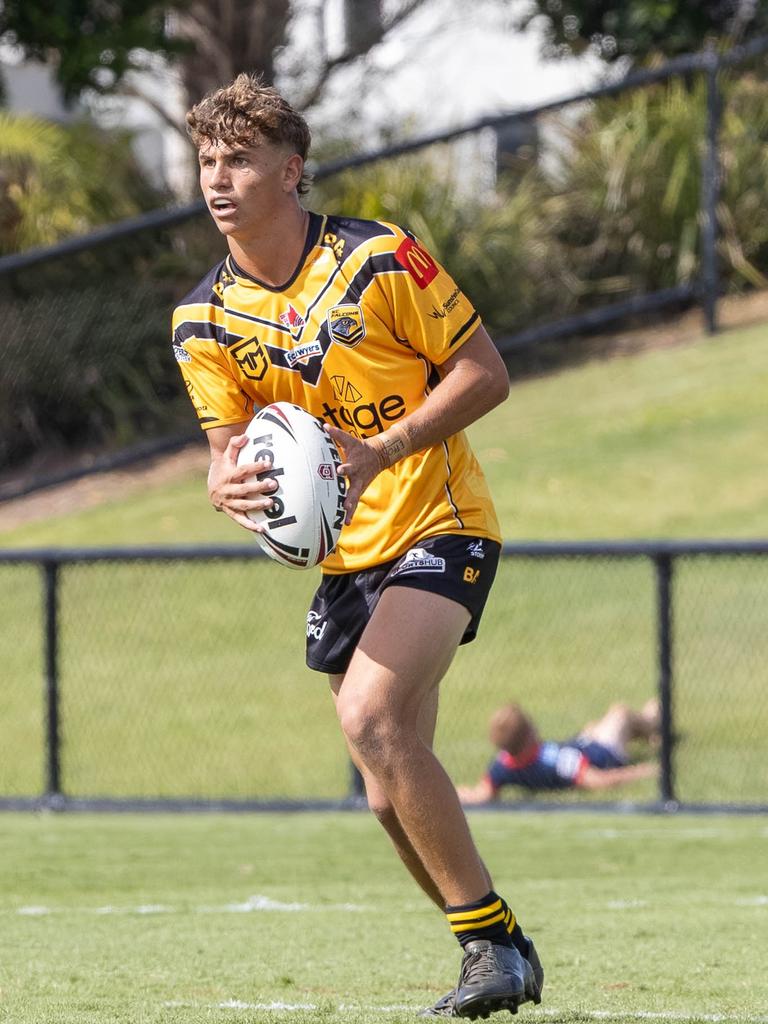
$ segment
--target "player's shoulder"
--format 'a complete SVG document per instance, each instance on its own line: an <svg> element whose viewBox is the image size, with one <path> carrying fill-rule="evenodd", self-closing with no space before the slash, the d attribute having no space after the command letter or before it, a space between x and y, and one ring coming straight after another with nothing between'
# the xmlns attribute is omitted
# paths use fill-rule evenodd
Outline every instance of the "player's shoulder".
<svg viewBox="0 0 768 1024"><path fill-rule="evenodd" d="M325 237L331 236L336 240L343 240L346 251L353 251L363 248L375 253L394 251L408 238L413 238L411 232L399 225L385 221L330 215L328 215L325 227Z"/></svg>
<svg viewBox="0 0 768 1024"><path fill-rule="evenodd" d="M211 268L199 282L176 304L176 313L183 311L185 307L205 305L223 306L221 295L225 287L235 281L228 269L226 260L222 260Z"/></svg>

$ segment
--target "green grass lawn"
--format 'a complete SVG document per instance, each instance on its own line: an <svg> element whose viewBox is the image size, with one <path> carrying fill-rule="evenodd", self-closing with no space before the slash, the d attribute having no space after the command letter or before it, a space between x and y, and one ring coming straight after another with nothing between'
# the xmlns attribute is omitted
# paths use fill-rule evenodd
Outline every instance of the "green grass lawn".
<svg viewBox="0 0 768 1024"><path fill-rule="evenodd" d="M344 814L201 816L2 816L0 832L0 1021L16 1024L219 1024L412 1021L418 1011L455 984L460 953L443 920L411 882L372 816L355 812ZM766 850L768 832L761 818L615 816L588 814L541 815L476 812L470 823L496 883L536 941L546 972L543 1004L521 1009L520 1019L535 1022L658 1021L764 1024L768 1005Z"/></svg>
<svg viewBox="0 0 768 1024"><path fill-rule="evenodd" d="M506 539L553 539L663 537L765 537L768 502L768 447L765 443L768 327L761 325L728 332L685 346L596 361L548 376L514 383L509 401L471 428L472 440L491 481ZM2 546L186 543L245 543L245 534L225 517L214 515L207 501L203 475L121 499L121 495L94 509L20 527L0 535Z"/></svg>

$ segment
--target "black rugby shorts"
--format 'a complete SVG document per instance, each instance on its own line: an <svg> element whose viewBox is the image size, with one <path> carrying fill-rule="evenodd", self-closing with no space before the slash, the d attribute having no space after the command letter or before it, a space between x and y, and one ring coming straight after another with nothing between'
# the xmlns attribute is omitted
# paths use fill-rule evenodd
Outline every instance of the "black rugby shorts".
<svg viewBox="0 0 768 1024"><path fill-rule="evenodd" d="M473 536L443 534L420 541L399 558L358 572L324 575L307 616L306 663L312 669L332 674L340 674L346 671L355 649L384 589L391 585L406 586L448 597L467 608L472 616L460 643L467 643L474 639L496 571L501 548L497 542Z"/></svg>

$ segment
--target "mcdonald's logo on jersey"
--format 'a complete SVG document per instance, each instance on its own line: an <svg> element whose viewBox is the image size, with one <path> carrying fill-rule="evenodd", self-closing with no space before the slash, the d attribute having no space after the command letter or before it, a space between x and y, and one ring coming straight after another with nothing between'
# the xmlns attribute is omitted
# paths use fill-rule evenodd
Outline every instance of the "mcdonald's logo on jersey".
<svg viewBox="0 0 768 1024"><path fill-rule="evenodd" d="M439 272L438 268L432 257L411 238L406 238L395 252L395 258L399 264L405 268L421 290L426 288Z"/></svg>

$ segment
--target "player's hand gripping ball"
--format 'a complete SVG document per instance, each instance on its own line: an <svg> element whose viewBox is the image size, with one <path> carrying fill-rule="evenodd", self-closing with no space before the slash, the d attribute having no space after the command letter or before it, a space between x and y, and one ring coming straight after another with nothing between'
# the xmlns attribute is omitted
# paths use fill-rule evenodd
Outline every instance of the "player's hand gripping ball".
<svg viewBox="0 0 768 1024"><path fill-rule="evenodd" d="M257 477L274 479L278 486L270 495L274 504L268 509L249 512L248 516L264 530L254 535L265 553L284 566L295 569L309 569L323 561L335 549L344 520L345 479L337 474L337 467L342 461L337 447L324 430L322 422L294 404L278 401L260 410L247 427L248 443L238 452L238 465L269 459L273 466Z"/></svg>

